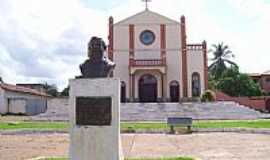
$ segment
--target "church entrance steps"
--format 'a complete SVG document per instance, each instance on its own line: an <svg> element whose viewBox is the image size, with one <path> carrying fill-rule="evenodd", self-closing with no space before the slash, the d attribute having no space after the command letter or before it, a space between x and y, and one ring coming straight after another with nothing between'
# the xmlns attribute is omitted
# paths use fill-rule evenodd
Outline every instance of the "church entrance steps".
<svg viewBox="0 0 270 160"><path fill-rule="evenodd" d="M231 120L238 119L257 119L263 117L263 114L250 108L244 107L234 102L217 102L213 103L180 103L182 104L176 103L128 103L122 104L121 109L121 120L124 121L163 121L167 119L167 117L175 117L173 116L182 117L191 117L194 119L233 119Z"/></svg>
<svg viewBox="0 0 270 160"><path fill-rule="evenodd" d="M167 119L167 117L179 116L180 117L191 117L194 119L229 119L227 120L247 119L270 118L270 114L264 114L234 102L227 101L227 102L201 103L197 102L191 103L138 103L121 103L121 121L163 121ZM55 99L48 102L48 109L46 113L31 117L34 120L39 120L62 121L67 121L69 116L68 115L68 108L69 108L67 99Z"/></svg>

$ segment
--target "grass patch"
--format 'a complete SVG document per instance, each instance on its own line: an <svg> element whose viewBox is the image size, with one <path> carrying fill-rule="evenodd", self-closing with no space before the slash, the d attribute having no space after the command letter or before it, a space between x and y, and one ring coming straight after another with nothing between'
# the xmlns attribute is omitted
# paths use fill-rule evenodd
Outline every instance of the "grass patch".
<svg viewBox="0 0 270 160"><path fill-rule="evenodd" d="M68 123L62 122L4 122L0 122L0 130L35 130L67 130L68 128Z"/></svg>
<svg viewBox="0 0 270 160"><path fill-rule="evenodd" d="M229 120L225 121L220 120L218 121L198 121L194 123L194 127L199 128L262 128L269 129L270 127L270 120L239 120L235 121Z"/></svg>
<svg viewBox="0 0 270 160"><path fill-rule="evenodd" d="M230 120L217 120L219 121L213 120L215 121L194 121L193 126L193 128L261 128L270 129L270 120L238 120L234 121ZM17 122L0 122L0 130L28 130L35 131L46 130L63 131L67 131L69 126L67 122L29 122L19 121ZM169 128L166 123L151 123L144 122L140 123L121 123L121 129L122 131L126 131L147 130L168 130Z"/></svg>
<svg viewBox="0 0 270 160"><path fill-rule="evenodd" d="M203 121L194 121L193 124L193 128L263 128L270 129L270 120L211 120L207 121L201 120ZM121 128L122 130L137 129L146 129L144 130L153 129L168 129L168 127L166 123L123 123L121 124Z"/></svg>
<svg viewBox="0 0 270 160"><path fill-rule="evenodd" d="M193 158L183 157L179 157L175 158L149 158L135 159L124 159L127 160L195 160Z"/></svg>
<svg viewBox="0 0 270 160"><path fill-rule="evenodd" d="M43 160L68 160L68 158L47 158L45 159L40 159Z"/></svg>
<svg viewBox="0 0 270 160"><path fill-rule="evenodd" d="M145 122L139 123L132 123L126 122L128 123L121 123L121 128L122 130L135 129L135 130L138 129L148 130L161 129L165 129L167 128L167 124L165 123L149 123Z"/></svg>

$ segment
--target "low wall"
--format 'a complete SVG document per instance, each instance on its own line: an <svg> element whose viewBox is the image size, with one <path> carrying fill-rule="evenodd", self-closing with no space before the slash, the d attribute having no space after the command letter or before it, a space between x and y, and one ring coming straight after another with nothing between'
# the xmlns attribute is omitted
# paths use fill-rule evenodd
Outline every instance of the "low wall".
<svg viewBox="0 0 270 160"><path fill-rule="evenodd" d="M219 101L233 101L245 106L250 107L250 108L262 111L270 111L270 109L267 105L266 103L269 98L270 100L270 97L232 97L224 93L220 92L216 92L216 100Z"/></svg>
<svg viewBox="0 0 270 160"><path fill-rule="evenodd" d="M54 98L48 99L48 110L50 110L56 107L59 108L63 108L68 109L68 97L64 97L60 98Z"/></svg>

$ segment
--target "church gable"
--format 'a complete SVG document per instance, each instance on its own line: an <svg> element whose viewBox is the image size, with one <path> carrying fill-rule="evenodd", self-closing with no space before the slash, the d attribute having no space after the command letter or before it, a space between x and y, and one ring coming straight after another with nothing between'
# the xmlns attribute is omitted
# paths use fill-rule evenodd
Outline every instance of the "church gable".
<svg viewBox="0 0 270 160"><path fill-rule="evenodd" d="M115 24L116 25L120 25L137 24L180 24L176 21L171 19L157 13L147 10L144 11L139 13L123 20Z"/></svg>
<svg viewBox="0 0 270 160"><path fill-rule="evenodd" d="M179 21L179 22L166 17L157 13L150 11L147 7L144 11L127 18L115 24L111 16L109 20L109 55L117 64L113 75L120 78L122 82L121 91L123 93L121 96L123 102L127 100L131 102L147 102L168 101L177 102L182 98L189 98L199 96L207 87L207 48L206 43L200 44L187 44L186 39L186 27L185 18L183 15ZM149 0L145 0L145 2L149 2Z"/></svg>

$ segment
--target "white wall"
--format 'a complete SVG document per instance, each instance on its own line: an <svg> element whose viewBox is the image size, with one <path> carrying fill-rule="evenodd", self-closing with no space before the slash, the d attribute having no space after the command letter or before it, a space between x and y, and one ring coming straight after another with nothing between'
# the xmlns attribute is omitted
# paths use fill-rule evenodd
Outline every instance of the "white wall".
<svg viewBox="0 0 270 160"><path fill-rule="evenodd" d="M46 97L44 97L33 95L30 94L17 92L6 91L4 92L4 96L6 103L6 112L5 110L4 114L8 112L12 113L14 113L10 111L12 110L13 112L14 108L10 108L8 105L7 100L10 99L11 99L10 102L11 104L13 100L16 99L35 99L46 100Z"/></svg>
<svg viewBox="0 0 270 160"><path fill-rule="evenodd" d="M135 40L135 59L160 59L160 25L151 24L149 25L143 25L135 26L135 34L134 32ZM149 30L152 31L155 35L155 41L150 45L145 45L141 42L140 37L141 33L145 30Z"/></svg>
<svg viewBox="0 0 270 160"><path fill-rule="evenodd" d="M128 99L130 97L129 92L129 54L125 52L115 52L114 55L114 61L116 64L116 66L114 72L114 77L120 78L120 80L125 82L126 86L126 95Z"/></svg>
<svg viewBox="0 0 270 160"><path fill-rule="evenodd" d="M145 11L140 13L126 19L114 25L114 48L115 52L126 52L126 54L129 54L129 25L132 24L134 25L134 39L135 59L160 59L160 25L165 24L166 26L168 43L168 50L175 50L180 48L180 25L178 22L153 12L149 11ZM149 45L145 45L141 43L140 38L140 34L145 30L151 30L155 35L155 40L153 44Z"/></svg>
<svg viewBox="0 0 270 160"><path fill-rule="evenodd" d="M166 88L167 94L167 98L169 98L169 86L171 81L175 80L179 82L180 88L180 97L184 96L183 95L182 74L182 62L181 39L181 30L180 23L158 14L150 11L144 11L115 24L114 27L114 60L117 65L113 75L116 77L120 77L122 81L125 81L126 85L126 89L127 97L129 97L129 71L128 67L129 55L129 25L132 24L134 25L134 37L135 59L161 59L160 32L160 25L165 23L166 29L166 45L167 67L167 84ZM141 43L140 38L140 33L145 30L151 30L155 35L155 42L148 46ZM142 74L138 73L135 78L136 85L135 86L135 96L138 97L138 90L137 86L138 80L141 75ZM160 74L152 73L157 75L157 79L160 78ZM161 96L161 92L157 94L159 94L159 98ZM145 72L150 72L146 70ZM160 91L162 89L157 89Z"/></svg>
<svg viewBox="0 0 270 160"><path fill-rule="evenodd" d="M135 24L139 25L150 24L159 24L163 23L168 24L177 24L178 22L174 20L168 18L157 13L153 12L149 10L146 10L137 14L127 18L115 24L118 25L122 25Z"/></svg>
<svg viewBox="0 0 270 160"><path fill-rule="evenodd" d="M114 42L113 46L114 50L114 56L113 60L116 64L116 66L114 72L114 77L116 77L120 78L120 80L125 82L126 86L126 95L128 99L130 97L129 92L129 26L125 25L117 25L115 26L114 27Z"/></svg>
<svg viewBox="0 0 270 160"><path fill-rule="evenodd" d="M18 114L25 114L26 112L26 108L27 100L25 99L11 99L9 103L9 113Z"/></svg>
<svg viewBox="0 0 270 160"><path fill-rule="evenodd" d="M19 99L41 99L45 100L46 99L45 97L41 97L39 96L22 93L16 92L6 91L1 88L0 89L0 114L6 114L8 112L15 113L19 112L20 113L24 113L26 109L21 107L22 102L20 101L16 101ZM8 106L8 99L12 99L10 101L11 108L9 107Z"/></svg>
<svg viewBox="0 0 270 160"><path fill-rule="evenodd" d="M65 98L54 98L48 99L48 110L50 110L50 109L55 107L59 108L63 108L68 109L68 102L69 98L67 97L63 97Z"/></svg>
<svg viewBox="0 0 270 160"><path fill-rule="evenodd" d="M178 81L178 82L180 86L180 97L184 96L183 95L182 75L182 60L181 41L181 34L180 25L178 24L176 25L172 25L166 26L166 41L167 41L166 45L167 53L166 52L167 62L167 98L169 98L170 94L170 82L174 80Z"/></svg>
<svg viewBox="0 0 270 160"><path fill-rule="evenodd" d="M187 56L187 60L188 68L187 66L188 74L188 97L192 97L192 75L194 72L198 72L200 74L201 86L201 93L203 92L205 87L204 84L204 63L203 50L188 50Z"/></svg>
<svg viewBox="0 0 270 160"><path fill-rule="evenodd" d="M179 52L167 52L167 85L167 95L168 99L170 95L170 82L175 80L178 81L178 82L180 86L180 97L184 96L183 95L182 75L182 54Z"/></svg>
<svg viewBox="0 0 270 160"><path fill-rule="evenodd" d="M0 86L0 114L6 114L7 112L7 106L4 93L4 91Z"/></svg>
<svg viewBox="0 0 270 160"><path fill-rule="evenodd" d="M122 52L126 52L124 53L129 54L129 26L117 25L116 26L115 25L113 29L114 31L114 37L113 41L114 45L113 43L114 47L113 45L115 51L117 52L121 51Z"/></svg>
<svg viewBox="0 0 270 160"><path fill-rule="evenodd" d="M166 25L166 39L167 41L166 46L168 50L173 51L180 51L181 49L181 31L180 24L176 24L174 25Z"/></svg>

